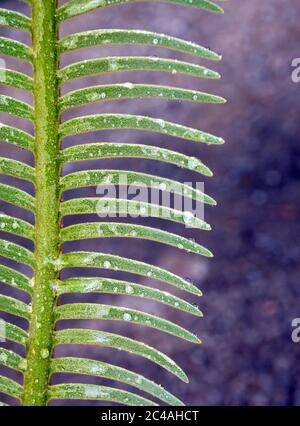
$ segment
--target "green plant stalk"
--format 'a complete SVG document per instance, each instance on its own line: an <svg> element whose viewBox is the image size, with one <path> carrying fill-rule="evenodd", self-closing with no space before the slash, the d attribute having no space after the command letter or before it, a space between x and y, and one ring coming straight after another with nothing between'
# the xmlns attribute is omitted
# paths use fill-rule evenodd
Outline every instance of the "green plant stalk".
<svg viewBox="0 0 300 426"><path fill-rule="evenodd" d="M34 62L34 95L35 109L36 201L35 268L34 283L34 289L32 303L32 314L27 351L27 366L24 378L24 391L22 401L24 405L35 406L47 405L47 387L49 379L49 368L52 343L53 323L53 308L55 301L52 285L57 277L56 262L59 256L59 159L58 118L58 93L57 68L58 62L56 50L57 33L55 16L56 6L56 0L33 0L32 5L33 39L32 43Z"/></svg>

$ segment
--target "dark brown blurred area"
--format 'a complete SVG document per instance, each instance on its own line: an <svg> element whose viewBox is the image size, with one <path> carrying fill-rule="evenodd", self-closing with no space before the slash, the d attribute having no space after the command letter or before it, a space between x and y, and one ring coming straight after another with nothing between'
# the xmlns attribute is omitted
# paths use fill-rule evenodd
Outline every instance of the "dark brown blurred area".
<svg viewBox="0 0 300 426"><path fill-rule="evenodd" d="M153 303L116 296L86 296L84 300L131 305L178 322L196 333L204 341L201 347L153 331L132 325L88 323L93 327L119 332L157 346L172 357L186 372L191 380L187 386L146 360L117 351L90 348L84 353L96 359L105 359L144 374L165 386L189 405L300 405L300 346L291 341L291 321L300 315L300 228L299 223L300 193L300 85L291 81L291 59L300 56L300 2L293 0L230 0L224 3L225 16L212 15L199 10L164 4L130 4L92 13L69 21L62 26L61 35L97 28L135 28L161 32L199 43L222 53L224 60L220 63L201 61L187 55L142 46L102 48L76 52L63 57L62 65L90 57L133 54L138 55L155 54L204 64L222 73L222 80L210 82L184 76L155 73L126 73L89 78L69 85L64 90L74 89L80 85L133 81L175 85L219 94L229 100L225 106L213 106L158 100L101 103L69 112L63 119L94 112L125 112L159 117L204 130L226 139L226 145L216 147L140 132L103 132L84 136L85 141L120 141L146 143L165 147L198 157L215 172L213 177L204 179L206 192L218 201L218 207L206 208L206 220L213 226L213 233L202 232L164 223L165 229L193 238L213 251L215 258L208 260L161 245L148 242L117 240L69 244L65 249L91 249L131 257L163 267L192 280L205 293L198 303L205 317L198 319ZM187 182L200 179L196 174L147 160L107 160L93 163L93 167L132 169L174 178ZM27 12L27 7L18 1L2 1L1 6ZM13 156L17 150L1 144L0 155ZM65 141L65 146L84 142L76 136ZM1 34L11 34L21 40L22 34L1 28ZM79 349L60 349L59 354L78 354ZM140 219L138 223L163 226L158 220L147 221ZM114 278L133 279L129 275L114 273ZM18 154L19 160L32 161L26 154ZM150 285L158 284L139 277L139 282ZM13 118L6 119L3 114L3 122L15 123ZM95 195L94 189L89 189L86 194ZM65 380L74 382L74 377L66 376ZM17 64L14 60L7 59L7 64ZM0 202L0 210L7 211L6 207ZM97 378L94 383L108 383ZM22 123L22 129L32 130Z"/></svg>

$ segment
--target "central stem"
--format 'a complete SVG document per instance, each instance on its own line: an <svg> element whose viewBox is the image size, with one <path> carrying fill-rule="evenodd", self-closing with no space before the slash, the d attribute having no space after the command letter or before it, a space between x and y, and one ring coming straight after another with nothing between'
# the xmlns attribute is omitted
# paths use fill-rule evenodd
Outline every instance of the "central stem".
<svg viewBox="0 0 300 426"><path fill-rule="evenodd" d="M56 0L32 0L32 36L34 76L35 129L36 179L36 218L34 290L32 302L32 314L27 351L27 367L24 378L24 384L23 405L46 405L46 393L49 380L49 366L52 347L53 321L53 309L55 301L52 286L57 277L55 263L59 255L59 167L58 156L59 150L58 127L59 120L57 103L59 93L57 75L58 60L56 47L57 33L55 18L56 6Z"/></svg>

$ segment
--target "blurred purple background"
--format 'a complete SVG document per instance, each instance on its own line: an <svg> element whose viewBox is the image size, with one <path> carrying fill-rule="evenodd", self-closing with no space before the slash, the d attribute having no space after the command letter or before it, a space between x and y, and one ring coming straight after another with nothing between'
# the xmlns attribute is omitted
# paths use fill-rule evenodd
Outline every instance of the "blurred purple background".
<svg viewBox="0 0 300 426"><path fill-rule="evenodd" d="M128 297L106 296L65 297L61 302L76 300L124 304L168 318L185 326L201 337L203 345L197 346L139 326L106 322L88 322L89 326L122 333L154 345L174 358L190 377L189 385L183 384L161 369L140 358L117 351L91 347L84 351L78 348L61 348L56 354L83 355L109 361L140 372L162 384L190 405L279 405L296 405L300 403L299 346L291 341L291 320L300 316L300 296L299 275L300 263L299 230L300 153L299 140L300 120L299 85L291 81L291 59L300 56L300 3L293 0L231 0L224 3L225 15L220 16L193 9L164 4L130 4L91 13L63 24L61 35L97 28L134 28L162 32L205 45L223 54L222 64L201 61L183 54L143 46L98 48L67 55L62 59L62 65L90 57L133 54L138 55L152 54L186 60L208 65L222 74L222 80L209 82L194 78L156 73L125 73L90 78L68 85L67 90L84 85L129 81L167 84L207 91L224 96L229 102L224 106L209 106L160 100L128 101L97 104L71 111L63 119L94 112L126 112L159 117L194 127L223 137L228 143L219 147L209 147L164 136L140 132L100 132L84 136L84 141L122 141L154 144L197 156L214 171L214 177L204 179L206 192L218 200L218 207L206 208L206 220L214 227L211 233L185 229L181 226L163 223L166 229L192 238L214 251L214 259L205 259L154 243L120 240L85 242L66 245L65 249L91 249L131 257L163 267L191 280L200 287L204 294L199 304L205 315L203 319L194 318L159 305ZM147 160L93 161L92 167L131 169L176 178L181 181L199 180L199 176L181 169ZM32 162L29 154L1 143L0 154ZM28 8L19 1L2 1L1 6L26 12ZM28 124L0 114L2 121L32 131ZM20 32L1 29L1 33L28 42ZM7 58L7 65L26 72L26 65ZM64 146L82 143L83 137L66 139ZM161 221L140 219L134 223L162 225ZM91 381L91 379L65 376L66 381ZM67 172L91 165L82 163L68 168ZM125 279L137 278L129 275L113 273L114 277ZM157 286L154 281L138 278L137 282ZM13 210L0 202L0 210L8 212ZM95 190L91 188L82 192L95 197ZM24 94L16 93L20 99L30 100ZM95 378L94 383L112 383ZM11 89L4 88L0 93L12 93Z"/></svg>

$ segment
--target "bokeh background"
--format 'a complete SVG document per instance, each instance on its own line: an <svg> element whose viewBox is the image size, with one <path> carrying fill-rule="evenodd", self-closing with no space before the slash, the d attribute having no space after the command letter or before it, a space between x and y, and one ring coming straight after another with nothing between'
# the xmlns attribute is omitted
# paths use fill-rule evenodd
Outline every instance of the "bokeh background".
<svg viewBox="0 0 300 426"><path fill-rule="evenodd" d="M61 348L57 354L88 355L96 359L108 360L146 375L165 386L190 405L298 405L300 401L300 346L291 341L291 320L300 316L300 261L299 230L300 154L299 138L300 124L300 85L291 81L291 59L300 56L300 3L293 0L231 0L223 4L226 12L224 16L213 15L196 9L153 3L130 4L91 13L68 22L61 28L61 35L97 28L134 28L162 32L206 45L223 54L223 63L211 63L162 49L141 46L127 47L97 48L65 55L62 59L62 65L85 58L110 55L149 54L188 60L208 65L222 74L222 80L212 82L181 76L156 73L127 73L90 78L68 85L64 90L75 89L80 84L99 84L107 82L144 82L168 84L208 91L225 97L229 101L224 106L205 106L161 100L133 101L102 103L72 111L63 119L92 112L129 112L159 117L198 128L223 137L227 143L219 148L141 132L103 132L65 140L64 146L90 141L120 141L147 143L177 149L181 152L197 156L214 171L214 177L204 179L206 191L218 201L218 207L205 209L206 219L214 228L209 234L165 223L166 229L194 238L214 252L214 259L207 259L153 243L121 240L88 242L65 245L65 250L87 248L131 257L163 267L192 280L205 293L198 303L205 315L203 319L194 318L159 305L127 297L105 296L88 296L79 299L131 306L171 319L187 327L200 336L203 341L202 346L195 346L149 329L115 323L81 322L89 326L122 333L157 346L175 359L191 379L187 386L149 362L123 352L90 347L84 352L78 348ZM129 168L187 181L199 180L199 176L181 169L147 160L94 161L92 167ZM30 155L1 143L0 153L32 163ZM28 13L28 7L19 1L1 1L1 6ZM1 114L1 121L32 131L28 124ZM29 43L22 33L0 28L1 35L8 35ZM7 58L7 65L30 73L25 64ZM64 376L67 381L92 381L86 378ZM13 210L0 201L0 211L20 213ZM64 170L69 172L89 165L82 163ZM159 284L139 277L138 282L155 286ZM137 221L161 227L159 220ZM112 273L115 278L133 279L125 274ZM18 98L31 101L24 93L15 93ZM95 197L95 189L88 189L83 192ZM112 383L99 379L92 379L93 383ZM11 89L1 88L1 93L12 93ZM73 271L66 271L64 276L71 276ZM75 300L65 297L61 302ZM2 286L6 294L12 291ZM32 192L29 185L21 186ZM95 275L91 270L84 274Z"/></svg>

